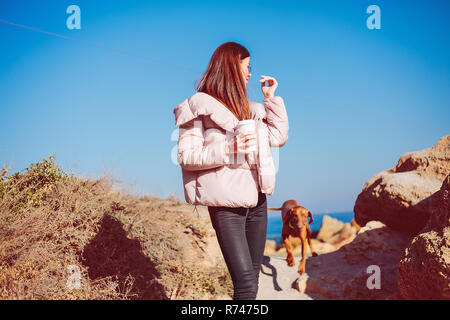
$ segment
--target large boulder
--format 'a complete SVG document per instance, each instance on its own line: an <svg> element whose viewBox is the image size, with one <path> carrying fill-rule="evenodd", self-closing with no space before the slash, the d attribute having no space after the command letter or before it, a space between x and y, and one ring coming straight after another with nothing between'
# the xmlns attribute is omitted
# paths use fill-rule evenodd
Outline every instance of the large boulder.
<svg viewBox="0 0 450 320"><path fill-rule="evenodd" d="M344 223L340 221L326 215L323 218L321 226L316 239L320 241L331 245L337 250L342 246L352 241L356 237L357 228L353 225L349 223ZM326 252L331 252L330 250Z"/></svg>
<svg viewBox="0 0 450 320"><path fill-rule="evenodd" d="M430 218L427 224L420 234L415 237L409 246L405 251L404 257L400 261L398 269L398 284L400 292L403 298L408 299L450 299L450 195L450 175L448 175L439 191L432 196L431 205L431 213Z"/></svg>
<svg viewBox="0 0 450 320"><path fill-rule="evenodd" d="M321 241L326 242L330 239L344 227L344 223L338 220L327 215L325 215L322 220L322 223L319 231L316 238Z"/></svg>
<svg viewBox="0 0 450 320"><path fill-rule="evenodd" d="M328 243L332 244L338 248L345 244L349 243L350 242L355 238L356 234L356 228L355 228L349 223L345 223L342 229L341 229L336 233L329 239L328 238Z"/></svg>
<svg viewBox="0 0 450 320"><path fill-rule="evenodd" d="M365 225L368 221L377 220L396 230L408 232L415 235L426 225L431 211L431 196L440 189L442 182L450 172L450 134L440 139L433 147L417 152L410 152L401 156L395 167L377 174L365 183L362 191L358 196L354 206L355 220L360 225Z"/></svg>
<svg viewBox="0 0 450 320"><path fill-rule="evenodd" d="M371 221L361 228L353 241L343 246L339 250L307 259L306 268L308 278L304 292L314 299L398 299L399 295L397 284L397 269L398 263L412 237L405 233L396 231L377 221ZM374 269L379 270L379 287L373 289L371 279L374 275Z"/></svg>

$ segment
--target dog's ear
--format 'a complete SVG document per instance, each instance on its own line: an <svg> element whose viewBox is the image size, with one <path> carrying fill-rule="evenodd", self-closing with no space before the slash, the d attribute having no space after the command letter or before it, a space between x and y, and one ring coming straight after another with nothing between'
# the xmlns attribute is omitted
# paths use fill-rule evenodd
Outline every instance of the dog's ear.
<svg viewBox="0 0 450 320"><path fill-rule="evenodd" d="M287 209L286 214L284 218L283 223L289 220L292 214L292 208L288 210Z"/></svg>
<svg viewBox="0 0 450 320"><path fill-rule="evenodd" d="M293 208L289 209L290 210L286 211L286 219L290 219L292 215L294 212L292 209Z"/></svg>
<svg viewBox="0 0 450 320"><path fill-rule="evenodd" d="M311 211L308 210L308 216L310 219L309 224L310 224L314 221L313 218Z"/></svg>

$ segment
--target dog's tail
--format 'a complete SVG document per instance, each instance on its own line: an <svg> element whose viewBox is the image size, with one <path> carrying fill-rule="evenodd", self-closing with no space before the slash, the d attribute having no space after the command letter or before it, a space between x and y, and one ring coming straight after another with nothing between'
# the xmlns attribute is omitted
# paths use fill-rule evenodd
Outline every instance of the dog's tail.
<svg viewBox="0 0 450 320"><path fill-rule="evenodd" d="M269 207L266 209L271 210L282 210L282 207L278 208L269 208Z"/></svg>

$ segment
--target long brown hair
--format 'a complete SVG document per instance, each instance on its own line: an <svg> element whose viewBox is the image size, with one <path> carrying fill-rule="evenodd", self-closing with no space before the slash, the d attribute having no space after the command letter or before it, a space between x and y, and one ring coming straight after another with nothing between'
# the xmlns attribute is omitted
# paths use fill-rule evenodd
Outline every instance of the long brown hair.
<svg viewBox="0 0 450 320"><path fill-rule="evenodd" d="M248 100L248 95L244 79L240 67L241 60L250 56L249 52L246 48L239 44L234 42L226 42L216 48L211 58L206 71L203 75L196 89L199 92L203 92L212 96L218 100L234 114L238 120L252 119L252 116Z"/></svg>

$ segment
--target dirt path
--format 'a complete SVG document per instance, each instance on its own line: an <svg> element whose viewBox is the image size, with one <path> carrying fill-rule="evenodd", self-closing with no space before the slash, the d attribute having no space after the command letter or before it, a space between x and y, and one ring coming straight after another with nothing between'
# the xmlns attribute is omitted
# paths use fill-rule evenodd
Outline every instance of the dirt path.
<svg viewBox="0 0 450 320"><path fill-rule="evenodd" d="M296 289L291 286L300 276L297 271L298 265L298 258L296 257L297 266L291 267L288 266L284 258L268 256L264 256L259 282L259 289L257 297L257 300L312 300L312 298L306 294L302 294Z"/></svg>

